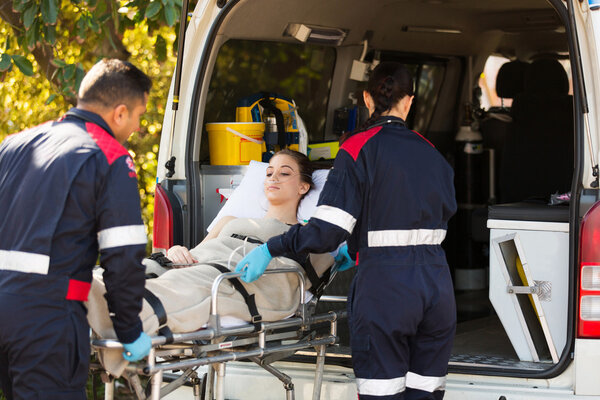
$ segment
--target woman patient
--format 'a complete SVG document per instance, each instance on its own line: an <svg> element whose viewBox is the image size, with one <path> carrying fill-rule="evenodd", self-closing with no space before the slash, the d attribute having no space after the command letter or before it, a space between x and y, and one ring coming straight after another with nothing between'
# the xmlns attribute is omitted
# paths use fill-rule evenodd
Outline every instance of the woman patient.
<svg viewBox="0 0 600 400"><path fill-rule="evenodd" d="M272 157L266 172L264 191L269 204L265 218L253 219L223 217L200 244L191 250L181 246L175 246L168 250L167 256L175 264L195 264L189 267L171 269L157 277L146 281L146 288L160 299L167 315L167 324L173 332L189 332L201 329L208 321L210 309L211 289L214 280L221 273L214 264L234 270L236 265L244 255L271 237L287 231L290 226L297 223L297 211L300 201L313 185L309 161L305 155L291 150L282 150ZM242 283L248 292L255 295L256 304L263 320L269 321L281 319L291 315L296 311L300 297L298 276L291 274L268 274L251 283ZM91 327L100 337L109 338L115 336L104 296L105 291L100 272L94 278L88 304L88 317ZM218 314L249 321L251 316L243 296L227 281L223 281L219 291ZM140 316L146 333L155 334L159 327L158 320L151 306L145 300ZM334 263L331 254L310 255L310 262L319 276ZM278 257L269 264L269 269L299 266L294 260Z"/></svg>

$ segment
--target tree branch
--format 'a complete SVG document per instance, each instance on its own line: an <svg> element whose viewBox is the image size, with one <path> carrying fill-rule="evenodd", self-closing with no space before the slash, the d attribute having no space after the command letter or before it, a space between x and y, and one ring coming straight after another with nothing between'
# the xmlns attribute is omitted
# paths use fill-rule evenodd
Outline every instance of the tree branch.
<svg viewBox="0 0 600 400"><path fill-rule="evenodd" d="M104 38L102 48L103 56L125 60L129 59L130 55L129 51L127 50L122 41L122 37L119 33L113 18L109 18L105 24L105 29L110 37ZM112 0L104 0L108 13L112 16L114 13L113 5L114 1Z"/></svg>
<svg viewBox="0 0 600 400"><path fill-rule="evenodd" d="M61 87L60 81L54 77L54 74L57 69L51 62L54 58L54 52L52 46L44 42L38 41L35 47L31 52L37 63L41 72L51 84L57 88ZM12 0L0 0L0 18L11 26L16 36L21 36L24 34L25 30L19 13L15 12L12 7ZM65 96L65 100L72 104L76 104L76 98L68 96Z"/></svg>

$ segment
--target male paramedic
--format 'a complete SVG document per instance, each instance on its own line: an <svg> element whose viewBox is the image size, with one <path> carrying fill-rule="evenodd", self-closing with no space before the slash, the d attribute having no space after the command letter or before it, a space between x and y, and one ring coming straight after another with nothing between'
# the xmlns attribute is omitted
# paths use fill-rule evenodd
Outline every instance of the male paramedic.
<svg viewBox="0 0 600 400"><path fill-rule="evenodd" d="M132 132L138 129L140 116L145 112L151 81L145 74L128 62L113 60L101 60L86 74L79 89L77 107L70 110L61 118L7 137L0 146L0 209L4 215L0 219L0 381L3 393L8 399L85 400L90 353L90 339L85 307L94 266L99 254L107 290L107 299L117 337L124 344L126 359L136 360L145 356L151 347L150 338L144 334L138 314L141 309L144 284L144 268L141 263L147 241L141 217L137 178L132 160L123 145Z"/></svg>

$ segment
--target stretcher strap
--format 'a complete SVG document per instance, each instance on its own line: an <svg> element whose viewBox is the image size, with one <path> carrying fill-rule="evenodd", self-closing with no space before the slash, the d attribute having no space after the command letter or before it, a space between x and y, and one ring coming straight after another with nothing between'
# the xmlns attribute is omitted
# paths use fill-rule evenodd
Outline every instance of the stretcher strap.
<svg viewBox="0 0 600 400"><path fill-rule="evenodd" d="M152 308L154 312L157 317L159 324L159 329L158 333L166 338L166 343L173 343L173 335L171 330L167 325L167 317L166 312L162 303L159 298L150 291L148 289L144 289L143 297L149 304Z"/></svg>
<svg viewBox="0 0 600 400"><path fill-rule="evenodd" d="M303 259L301 255L297 255L286 254L287 257L291 258L295 261L299 263L304 270L308 279L311 284L309 291L318 298L321 296L329 280L331 269L330 267L323 275L320 279L310 260L310 254L307 254Z"/></svg>
<svg viewBox="0 0 600 400"><path fill-rule="evenodd" d="M160 252L155 252L157 253L152 253L148 258L156 262L161 266L164 267L168 267L172 266L173 262L162 253Z"/></svg>
<svg viewBox="0 0 600 400"><path fill-rule="evenodd" d="M236 234L232 234L231 237L234 238L249 242L250 243L262 245L264 242L260 240L249 237L244 235Z"/></svg>
<svg viewBox="0 0 600 400"><path fill-rule="evenodd" d="M245 301L251 315L251 321L257 331L260 330L260 324L262 321L262 317L259 313L256 304L255 299L255 295L249 293L238 278L234 278L229 280L237 291L241 294ZM227 273L232 272L224 266L214 263L208 263L205 265L210 265L218 270L222 273Z"/></svg>

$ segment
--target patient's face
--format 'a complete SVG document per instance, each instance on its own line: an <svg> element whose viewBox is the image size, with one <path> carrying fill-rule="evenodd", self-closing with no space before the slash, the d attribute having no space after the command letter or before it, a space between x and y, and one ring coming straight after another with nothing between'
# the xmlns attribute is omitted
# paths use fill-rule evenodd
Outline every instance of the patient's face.
<svg viewBox="0 0 600 400"><path fill-rule="evenodd" d="M307 184L302 182L298 165L293 158L284 154L272 156L266 171L266 177L264 183L264 190L267 198L271 204L280 204L288 202L298 204L303 194L307 192L309 188Z"/></svg>

